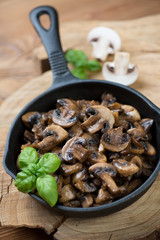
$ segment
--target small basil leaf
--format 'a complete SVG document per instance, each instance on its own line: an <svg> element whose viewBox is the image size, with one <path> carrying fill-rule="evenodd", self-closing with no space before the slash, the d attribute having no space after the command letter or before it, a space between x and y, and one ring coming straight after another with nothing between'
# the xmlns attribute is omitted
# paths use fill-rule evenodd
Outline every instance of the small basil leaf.
<svg viewBox="0 0 160 240"><path fill-rule="evenodd" d="M16 186L18 190L24 193L28 193L35 189L36 187L36 176L32 174L29 170L26 170L19 172L16 177L15 180L15 186Z"/></svg>
<svg viewBox="0 0 160 240"><path fill-rule="evenodd" d="M30 171L31 174L36 175L36 173L38 169L38 168L37 164L32 163L28 165L27 169L24 170L29 171Z"/></svg>
<svg viewBox="0 0 160 240"><path fill-rule="evenodd" d="M87 79L87 74L85 68L81 67L77 67L75 68L71 71L73 75L74 76L80 79Z"/></svg>
<svg viewBox="0 0 160 240"><path fill-rule="evenodd" d="M45 173L52 173L56 171L59 167L61 163L61 161L57 155L53 153L47 153L43 155L40 159L37 165L38 165L37 176L42 174Z"/></svg>
<svg viewBox="0 0 160 240"><path fill-rule="evenodd" d="M39 196L44 200L52 207L55 205L58 199L58 196L57 185L56 181L53 176L46 174L48 175L46 175L42 177L38 177L36 182L36 186Z"/></svg>
<svg viewBox="0 0 160 240"><path fill-rule="evenodd" d="M87 69L91 71L97 71L101 69L101 66L99 62L95 60L91 60L87 62Z"/></svg>
<svg viewBox="0 0 160 240"><path fill-rule="evenodd" d="M18 160L18 164L20 169L23 170L28 167L29 164L32 163L36 164L38 161L38 154L36 150L34 148L30 147L25 147L27 148L24 148L22 152L20 154Z"/></svg>
<svg viewBox="0 0 160 240"><path fill-rule="evenodd" d="M77 67L84 66L86 66L87 62L87 57L85 53L83 51L79 50L75 50L71 49L72 50L68 50L65 55L65 60L66 58L67 62L69 62L73 64Z"/></svg>

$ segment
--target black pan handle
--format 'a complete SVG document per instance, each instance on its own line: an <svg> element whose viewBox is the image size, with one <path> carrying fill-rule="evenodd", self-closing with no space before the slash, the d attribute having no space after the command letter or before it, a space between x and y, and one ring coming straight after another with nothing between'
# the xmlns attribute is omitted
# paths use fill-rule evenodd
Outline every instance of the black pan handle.
<svg viewBox="0 0 160 240"><path fill-rule="evenodd" d="M61 45L59 33L58 22L58 15L56 11L53 7L47 6L41 6L32 10L30 14L30 19L33 25L40 37L45 47L48 54L49 61L51 69L53 73L54 78L53 85L54 88L65 84L69 81L76 81L77 79L73 77L68 68L65 60ZM40 16L45 15L43 14L47 14L50 18L50 27L49 29L45 29L41 24L40 20Z"/></svg>

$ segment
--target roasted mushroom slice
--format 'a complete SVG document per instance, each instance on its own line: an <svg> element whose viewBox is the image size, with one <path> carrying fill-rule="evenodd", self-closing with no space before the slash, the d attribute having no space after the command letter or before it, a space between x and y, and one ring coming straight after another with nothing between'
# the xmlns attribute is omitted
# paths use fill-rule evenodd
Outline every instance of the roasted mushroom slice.
<svg viewBox="0 0 160 240"><path fill-rule="evenodd" d="M66 142L62 149L62 155L64 160L68 162L73 163L77 160L81 162L85 161L88 156L88 152L89 152L85 147L86 142L84 138L80 137L74 137L72 138Z"/></svg>
<svg viewBox="0 0 160 240"><path fill-rule="evenodd" d="M154 121L152 121L154 120L149 118L145 118L141 120L140 123L146 133L148 133L152 126Z"/></svg>
<svg viewBox="0 0 160 240"><path fill-rule="evenodd" d="M102 99L101 105L108 107L116 102L116 98L111 94L107 93L103 93L105 94L102 94L101 101Z"/></svg>
<svg viewBox="0 0 160 240"><path fill-rule="evenodd" d="M59 202L61 203L66 202L72 200L76 198L76 189L70 184L63 186L62 191L61 189L61 193L59 197Z"/></svg>
<svg viewBox="0 0 160 240"><path fill-rule="evenodd" d="M76 123L77 119L77 112L76 103L69 99L59 99L58 101L57 99L57 104L58 108L53 111L53 121L54 123L66 128L73 126Z"/></svg>
<svg viewBox="0 0 160 240"><path fill-rule="evenodd" d="M106 126L107 124L107 128L110 129L112 128L115 121L114 117L111 111L107 107L100 105L96 105L91 107L90 107L86 109L86 115L89 116L87 120L86 121L82 123L82 127L86 130L91 134L92 134L102 129L103 129L105 123Z"/></svg>
<svg viewBox="0 0 160 240"><path fill-rule="evenodd" d="M126 177L131 176L138 172L140 170L138 166L135 164L131 162L129 162L123 159L115 159L117 160L113 160L113 164L117 171L120 175Z"/></svg>
<svg viewBox="0 0 160 240"><path fill-rule="evenodd" d="M111 194L106 190L102 188L100 188L98 192L98 194L95 201L97 202L95 203L101 204L105 202L113 199L113 195L112 197Z"/></svg>
<svg viewBox="0 0 160 240"><path fill-rule="evenodd" d="M92 134L92 135L88 133L84 133L82 136L82 139L83 137L86 141L86 148L90 150L97 150L99 143L99 136L96 135L98 134Z"/></svg>
<svg viewBox="0 0 160 240"><path fill-rule="evenodd" d="M79 190L83 192L88 193L94 192L98 189L97 188L92 182L90 183L87 181L81 181L74 184L74 186Z"/></svg>
<svg viewBox="0 0 160 240"><path fill-rule="evenodd" d="M77 106L79 113L78 112L78 117L81 121L85 121L87 118L85 113L87 108L95 105L98 105L99 103L98 101L90 100L92 101L88 100L77 100Z"/></svg>
<svg viewBox="0 0 160 240"><path fill-rule="evenodd" d="M145 154L150 155L152 156L156 154L156 151L153 145L148 142L143 142L145 152L144 150L144 152Z"/></svg>
<svg viewBox="0 0 160 240"><path fill-rule="evenodd" d="M107 162L107 158L105 154L104 156L104 154L97 151L91 151L89 154L88 159L91 164L94 164L100 162L98 163L102 162L100 163Z"/></svg>
<svg viewBox="0 0 160 240"><path fill-rule="evenodd" d="M30 129L32 128L35 123L36 125L41 117L41 114L38 112L29 112L27 113L22 116L22 120L26 127L30 128Z"/></svg>
<svg viewBox="0 0 160 240"><path fill-rule="evenodd" d="M136 174L136 176L140 177L139 176L141 175L143 166L142 163L142 159L138 156L137 155L133 157L130 161L132 163L138 166L139 168L139 170Z"/></svg>
<svg viewBox="0 0 160 240"><path fill-rule="evenodd" d="M124 111L120 114L120 118L123 119L125 119L132 122L133 121L137 121L141 120L140 114L139 113L136 108L132 107L134 106L126 105L121 105L121 109Z"/></svg>
<svg viewBox="0 0 160 240"><path fill-rule="evenodd" d="M82 123L78 122L76 123L68 130L69 134L70 139L71 138L75 136L79 137L83 134L83 130L81 126L81 124Z"/></svg>
<svg viewBox="0 0 160 240"><path fill-rule="evenodd" d="M84 168L80 170L82 171L76 172L78 173L73 174L72 179L72 183L74 184L78 182L83 181L88 179L88 175L86 167L82 167Z"/></svg>
<svg viewBox="0 0 160 240"><path fill-rule="evenodd" d="M63 141L68 137L68 132L61 127L57 125L51 124L53 125L50 125L44 129L43 133L44 137L44 139L37 144L38 149L41 151L48 151L52 149L57 145Z"/></svg>
<svg viewBox="0 0 160 240"><path fill-rule="evenodd" d="M127 133L134 138L140 140L138 139L143 139L146 135L146 133L143 128L138 122L134 122L134 127L128 130Z"/></svg>
<svg viewBox="0 0 160 240"><path fill-rule="evenodd" d="M115 152L119 152L123 150L127 147L130 142L130 138L128 134L124 133L123 132L123 128L121 127L117 127L119 128L115 128L108 130L108 132L103 134L101 138L101 143L103 144L104 148L110 151Z"/></svg>
<svg viewBox="0 0 160 240"><path fill-rule="evenodd" d="M82 198L81 203L83 208L85 208L90 207L93 203L93 198L91 194L89 193L87 194L85 194Z"/></svg>
<svg viewBox="0 0 160 240"><path fill-rule="evenodd" d="M60 168L64 176L67 176L72 174L75 173L80 172L78 171L82 170L83 166L81 163L76 163L71 165L61 164Z"/></svg>
<svg viewBox="0 0 160 240"><path fill-rule="evenodd" d="M115 177L117 173L116 169L112 164L108 163L97 163L91 166L90 165L89 172L92 174L100 178L103 182L103 186L108 188L108 189L112 194L116 195L120 192L118 187L113 179L113 177Z"/></svg>

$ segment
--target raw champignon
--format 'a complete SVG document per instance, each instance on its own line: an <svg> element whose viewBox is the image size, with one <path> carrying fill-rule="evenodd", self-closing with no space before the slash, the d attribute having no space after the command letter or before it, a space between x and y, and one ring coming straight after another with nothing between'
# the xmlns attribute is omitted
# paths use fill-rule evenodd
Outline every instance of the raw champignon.
<svg viewBox="0 0 160 240"><path fill-rule="evenodd" d="M56 108L53 112L53 121L54 123L66 128L68 128L74 125L77 121L77 110L76 103L69 99L61 99L57 100L57 110Z"/></svg>
<svg viewBox="0 0 160 240"><path fill-rule="evenodd" d="M121 45L121 41L119 35L113 30L109 28L105 27L96 27L91 30L88 35L88 41L93 47L93 56L98 59L102 61L106 61L105 60L109 54L113 54L118 50L120 49Z"/></svg>
<svg viewBox="0 0 160 240"><path fill-rule="evenodd" d="M48 151L52 149L57 145L65 140L68 136L68 132L61 127L57 125L52 124L45 128L43 132L44 138L42 141L37 144L37 148L41 151Z"/></svg>
<svg viewBox="0 0 160 240"><path fill-rule="evenodd" d="M89 116L87 120L86 121L82 123L82 127L87 130L90 134L93 134L100 130L104 127L104 124L106 124L109 130L110 129L113 127L114 121L115 123L114 117L112 113L108 108L101 105L96 105L86 109L86 115L88 115Z"/></svg>
<svg viewBox="0 0 160 240"><path fill-rule="evenodd" d="M125 85L130 85L134 83L137 80L138 76L138 69L136 65L134 64L130 64L129 62L130 54L127 52L116 52L114 61L112 62L108 62L104 63L103 67L102 72L104 79L110 81L119 83Z"/></svg>
<svg viewBox="0 0 160 240"><path fill-rule="evenodd" d="M128 134L124 133L122 127L117 127L119 128L113 128L109 130L108 131L108 132L103 134L101 140L102 145L103 143L104 148L110 151L115 152L119 152L123 150L127 147L130 142L130 138Z"/></svg>
<svg viewBox="0 0 160 240"><path fill-rule="evenodd" d="M81 162L85 161L88 155L88 151L85 147L86 142L84 138L80 137L74 137L72 138L66 142L62 149L62 155L64 160L68 162L72 162L72 163L76 161L77 160Z"/></svg>

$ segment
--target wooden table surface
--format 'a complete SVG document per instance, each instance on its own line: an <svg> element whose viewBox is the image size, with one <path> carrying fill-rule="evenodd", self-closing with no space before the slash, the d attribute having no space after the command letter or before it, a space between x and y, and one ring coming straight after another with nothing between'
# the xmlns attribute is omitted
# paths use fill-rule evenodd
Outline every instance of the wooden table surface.
<svg viewBox="0 0 160 240"><path fill-rule="evenodd" d="M33 50L40 45L40 41L29 20L29 12L35 7L45 3L41 0L11 0L0 0L0 104L2 102L30 79L38 75L34 67L32 56ZM88 20L121 20L134 19L139 17L152 15L160 13L160 0L115 0L117 1L109 0L82 0L78 2L74 0L58 0L60 1L52 0L46 0L45 4L54 6L58 10L60 23L61 24L67 21ZM14 240L18 240L22 239L25 240L29 239L34 240L53 239L52 236L48 236L41 230L35 229L0 227L0 239ZM160 239L160 233L157 231L144 239Z"/></svg>

